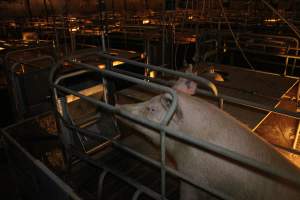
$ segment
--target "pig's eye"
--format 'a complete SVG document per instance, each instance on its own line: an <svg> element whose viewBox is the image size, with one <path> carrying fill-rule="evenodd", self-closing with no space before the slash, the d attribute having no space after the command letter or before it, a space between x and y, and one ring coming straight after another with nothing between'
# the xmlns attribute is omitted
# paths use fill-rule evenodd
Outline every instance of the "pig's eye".
<svg viewBox="0 0 300 200"><path fill-rule="evenodd" d="M152 107L148 107L146 108L148 112L154 112L155 110L156 109Z"/></svg>

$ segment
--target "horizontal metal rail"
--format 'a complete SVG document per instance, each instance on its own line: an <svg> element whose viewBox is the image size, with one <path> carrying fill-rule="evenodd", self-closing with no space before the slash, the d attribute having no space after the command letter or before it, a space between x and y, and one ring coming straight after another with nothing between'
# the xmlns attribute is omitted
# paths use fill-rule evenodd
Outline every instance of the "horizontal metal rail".
<svg viewBox="0 0 300 200"><path fill-rule="evenodd" d="M37 47L31 48L21 49L13 51L8 52L5 56L4 59L6 66L8 63L8 61L9 57L15 54L27 52L33 51L47 49L45 50L49 49L49 46L40 46L42 47ZM17 60L16 60L12 60L16 62L21 62Z"/></svg>
<svg viewBox="0 0 300 200"><path fill-rule="evenodd" d="M260 171L266 174L270 175L287 180L295 184L300 188L300 180L287 172L283 172L280 170L273 167L259 162L251 158L242 155L222 147L206 142L202 140L193 138L189 136L182 132L174 130L166 126L163 126L157 123L131 114L113 106L104 103L83 95L77 92L61 86L57 85L52 86L62 91L79 97L82 99L108 110L113 113L131 120L136 123L140 124L148 128L158 131L164 131L169 136L173 138L206 151L211 152L224 157L232 160L241 164Z"/></svg>
<svg viewBox="0 0 300 200"><path fill-rule="evenodd" d="M221 97L225 102L227 102L255 109L264 111L271 112L290 117L297 119L300 119L300 113L286 110L284 109L276 108L258 103L234 97L229 96L224 94L218 94L218 96L217 97L213 95L209 92L205 90L201 89L197 89L195 94L207 96L219 101ZM146 79L152 82L160 84L167 86L172 86L172 82L163 80L161 79L146 77L143 75L138 74L131 72L126 71L119 69L114 69L114 68L110 70L120 73L135 77L141 79ZM297 85L298 83L299 85L299 79L298 81Z"/></svg>
<svg viewBox="0 0 300 200"><path fill-rule="evenodd" d="M286 171L282 171L279 169L272 166L266 165L266 164L227 149L216 145L212 144L200 139L196 139L187 135L180 131L174 130L166 125L160 124L138 116L132 114L108 104L83 95L77 92L56 84L53 81L54 76L54 71L52 71L50 78L51 83L54 88L66 93L75 95L86 101L98 106L111 112L118 116L123 117L133 122L141 125L153 130L160 132L164 132L168 136L172 138L180 141L204 151L211 153L211 154L220 156L245 167L256 172L260 172L263 176L271 176L267 178L281 179L285 180L294 185L294 187L300 187L300 180L292 174ZM129 81L139 82L146 86L151 83L145 83L145 81L137 80L134 78L123 75L113 72L105 70L101 70L94 66L85 64L80 64L76 63L80 66L97 72L104 75L109 76L120 78ZM144 156L143 155L144 159L150 159Z"/></svg>
<svg viewBox="0 0 300 200"><path fill-rule="evenodd" d="M173 116L177 106L177 95L175 91L173 89L159 85L146 82L146 81L118 74L114 72L111 72L107 70L101 70L104 76L111 75L109 76L115 77L135 83L158 90L163 91L169 93L172 97L172 103L170 108L163 118L162 122L160 122L164 125L167 125ZM67 74L59 77L59 78L55 80L55 84L58 84L61 80L85 73L88 71L80 70L82 71L78 71L71 74ZM164 149L165 145L163 141L165 141L166 136L162 133L161 151L162 157L163 159L165 156L165 151ZM164 186L165 184L165 172L166 171L162 170L162 185ZM54 87L55 102L56 102L58 98L56 89ZM162 193L164 193L164 188L162 189ZM96 68L97 72L100 69ZM93 69L89 69L91 70L95 70L95 68ZM52 72L50 77L53 75ZM58 86L56 87L62 87L60 86L56 85ZM56 65L57 69L58 65ZM52 80L52 78L49 79ZM117 74L118 76L115 75Z"/></svg>
<svg viewBox="0 0 300 200"><path fill-rule="evenodd" d="M66 123L67 127L84 135L88 137L89 137L97 139L104 139L111 142L112 145L117 148L123 151L128 153L133 156L153 166L159 168L161 167L161 163L146 156L134 150L119 142L115 139L106 137L102 135L100 135L92 131L91 131L84 129L79 128L73 125L68 124L66 121L63 123ZM204 185L200 185L191 180L190 178L183 174L171 168L166 166L166 171L170 174L190 184L207 193L212 195L219 199L231 199L230 197L226 195Z"/></svg>
<svg viewBox="0 0 300 200"><path fill-rule="evenodd" d="M216 86L210 81L204 78L200 77L194 75L176 71L165 68L152 65L146 64L132 60L127 59L122 57L114 56L108 54L97 52L88 52L84 54L81 56L86 56L92 54L100 55L98 56L100 57L111 60L116 60L124 62L124 63L134 65L134 66L152 70L169 74L177 77L181 77L186 78L190 80L192 80L202 85L207 87L215 96L218 96L218 91ZM68 59L70 63L72 63L76 65L84 65L86 66L83 66L88 68L88 66L83 63L76 61L71 57Z"/></svg>
<svg viewBox="0 0 300 200"><path fill-rule="evenodd" d="M264 55L273 56L285 58L290 58L299 60L300 58L300 56L298 55L289 55L283 54L271 53L263 51L252 50L248 49L244 49L245 52L256 54L260 54ZM227 49L234 50L236 50L237 52L238 48L231 47L227 47Z"/></svg>

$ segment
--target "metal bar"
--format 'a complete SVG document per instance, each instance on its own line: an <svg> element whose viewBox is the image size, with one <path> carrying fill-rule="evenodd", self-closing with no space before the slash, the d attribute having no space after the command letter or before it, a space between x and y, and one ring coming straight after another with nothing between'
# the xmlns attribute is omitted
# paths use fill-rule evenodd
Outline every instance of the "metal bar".
<svg viewBox="0 0 300 200"><path fill-rule="evenodd" d="M287 57L289 58L298 59L296 60L300 59L300 56L298 55L287 55L281 54L269 53L267 52L254 50L244 49L245 52L251 53L255 53L263 55L274 56L278 57L287 58ZM227 49L232 50L238 51L240 49L232 47L227 47Z"/></svg>
<svg viewBox="0 0 300 200"><path fill-rule="evenodd" d="M264 174L267 174L279 178L287 180L295 184L299 187L300 181L292 175L287 172L281 172L280 170L264 164L255 160L218 146L198 139L192 138L181 132L171 129L167 126L150 121L131 114L127 112L121 110L115 107L85 96L64 87L56 85L51 82L54 88L56 88L64 92L72 94L101 107L110 111L122 117L126 118L151 129L163 132L168 136L181 141L188 144L200 149L217 154L243 165L259 171ZM109 75L126 80L132 81L143 85L147 87L149 83L119 74L109 71L101 71L89 65L83 64L77 64L83 67L94 70L109 76ZM51 81L53 78L53 72L52 76Z"/></svg>
<svg viewBox="0 0 300 200"><path fill-rule="evenodd" d="M297 119L300 119L300 115L299 113L272 107L253 102L250 101L237 98L222 94L219 94L218 97L215 96L205 90L201 89L197 89L196 92L197 95L203 95L208 97L212 97L214 99L219 101L219 106L222 110L222 106L224 105L224 101L243 106L255 109L269 112L273 112L278 114L290 117ZM111 70L120 73L128 73L128 75L133 76L140 79L145 79L146 77L142 75L136 74L119 69L113 69ZM161 79L157 79L148 77L149 80L153 82L161 84L166 86L170 86L173 84L172 83ZM299 90L299 97L300 95L300 88Z"/></svg>
<svg viewBox="0 0 300 200"><path fill-rule="evenodd" d="M229 96L221 94L220 93L219 98L223 98L226 103L226 101L228 102L253 108L260 110L277 113L278 114L290 117L297 119L300 119L300 113L294 112L289 111L278 108L275 108L257 103ZM197 89L197 94L199 94L215 98L215 97L211 95L211 94L204 90L201 90Z"/></svg>
<svg viewBox="0 0 300 200"><path fill-rule="evenodd" d="M19 53L23 52L32 51L43 49L49 49L49 46L41 46L43 47L39 47L31 48L23 49L12 51L7 53L4 58L5 64L7 64L9 56L11 56L13 54Z"/></svg>
<svg viewBox="0 0 300 200"><path fill-rule="evenodd" d="M76 195L72 188L71 188L66 184L52 172L42 163L38 160L36 159L23 148L20 144L16 142L16 140L12 138L8 132L7 132L9 128L13 127L11 126L8 127L2 130L4 138L5 138L17 148L37 167L44 173L64 191L69 195L71 199L76 200L81 200L81 198Z"/></svg>
<svg viewBox="0 0 300 200"><path fill-rule="evenodd" d="M101 53L97 52L99 53L94 53L101 57L112 60L118 60L128 64L131 64L137 67L147 68L151 70L158 71L173 75L177 77L181 77L186 78L190 80L192 80L200 84L204 85L210 89L212 93L216 96L218 96L218 91L215 85L210 81L204 78L200 77L190 74L179 72L172 70L156 66L142 63L124 58L116 56L112 56L108 54ZM80 65L84 63L74 62L71 57L70 59L69 57L69 61L74 64L78 64ZM84 54L87 55L91 53L89 53Z"/></svg>
<svg viewBox="0 0 300 200"><path fill-rule="evenodd" d="M55 64L55 61L53 57L49 56L41 56L39 57L27 60L25 61L27 62L21 61L23 62L16 62L10 67L9 71L11 80L12 88L12 92L15 103L14 105L15 105L16 112L15 114L17 118L23 117L22 116L23 113L24 115L25 108L22 96L21 95L21 91L19 87L18 81L17 81L15 72L16 68L17 67L21 64L25 64L30 65L30 62L34 62L42 60L50 60L51 64Z"/></svg>
<svg viewBox="0 0 300 200"><path fill-rule="evenodd" d="M248 35L254 36L265 37L269 37L283 39L287 39L295 41L296 45L296 55L298 55L299 51L299 41L300 37L298 40L296 37L289 36L285 36L273 35L265 34L249 33L245 33ZM294 72L294 71L296 64L296 60L294 60L292 72Z"/></svg>
<svg viewBox="0 0 300 200"><path fill-rule="evenodd" d="M74 129L75 129L82 134L86 135L86 136L95 138L96 139L104 139L110 141L114 146L115 147L147 163L152 165L153 166L159 168L161 168L161 163L131 149L125 145L118 142L114 139L111 139L102 135L100 135L91 131L89 131L85 129L79 129L76 127L72 125L68 125L69 128ZM194 182L188 177L181 173L169 167L166 167L166 171L170 174L177 177L195 187L210 194L211 195L219 199L231 199L230 197L225 194L221 193L210 187L205 185L200 185Z"/></svg>
<svg viewBox="0 0 300 200"><path fill-rule="evenodd" d="M124 117L134 122L142 125L153 130L164 131L166 135L177 140L179 140L185 143L208 152L214 153L223 157L227 158L240 164L259 171L264 174L270 175L278 178L287 180L292 183L300 187L300 180L293 175L285 171L282 171L273 167L257 161L253 159L219 146L204 141L200 139L196 139L187 135L180 131L174 130L166 126L161 125L149 120L139 117L115 107L96 100L92 98L84 96L76 92L58 85L52 85L60 90L74 95L80 97L85 100L110 111L122 117Z"/></svg>
<svg viewBox="0 0 300 200"><path fill-rule="evenodd" d="M155 199L159 200L161 199L161 195L146 187L140 184L134 180L130 178L125 176L117 171L116 171L105 166L91 159L90 158L90 157L76 150L76 148L72 148L72 150L77 157L85 161L91 165L96 167L101 168L109 173L110 173L117 177L123 181L136 188L142 192L146 194Z"/></svg>
<svg viewBox="0 0 300 200"><path fill-rule="evenodd" d="M101 200L103 189L103 184L105 176L109 173L105 170L104 170L99 177L98 186L97 195L97 199Z"/></svg>
<svg viewBox="0 0 300 200"><path fill-rule="evenodd" d="M98 68L91 66L84 66L90 69L99 72L104 74L102 75L108 75L122 79L141 84L142 85L167 92L169 92L172 96L173 100L170 108L162 120L161 124L166 125L169 123L172 117L175 112L177 105L177 97L176 92L172 89L159 85L151 83L146 82L142 80L119 74L111 71L105 70L99 70ZM162 131L161 136L161 159L162 165L161 172L161 176L162 184L161 182L162 188L162 195L164 199L165 197L165 150L165 135ZM58 79L62 81L62 78ZM57 79L55 82L57 83ZM55 93L56 95L57 97L57 93Z"/></svg>
<svg viewBox="0 0 300 200"><path fill-rule="evenodd" d="M142 194L140 190L137 190L134 194L132 198L132 200L138 200L139 196Z"/></svg>

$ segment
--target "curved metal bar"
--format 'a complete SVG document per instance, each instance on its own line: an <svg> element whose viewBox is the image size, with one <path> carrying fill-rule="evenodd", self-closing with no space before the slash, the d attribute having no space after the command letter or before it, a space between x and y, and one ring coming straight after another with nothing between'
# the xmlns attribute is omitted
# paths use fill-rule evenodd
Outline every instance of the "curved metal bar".
<svg viewBox="0 0 300 200"><path fill-rule="evenodd" d="M107 70L99 70L97 67L85 64L81 64L81 66L94 71L102 73L104 76L107 75L121 79L132 82L152 88L162 91L170 93L172 97L172 101L171 105L169 109L166 113L164 117L161 122L162 125L168 125L175 112L177 105L178 101L176 92L172 89L167 87L156 84L150 83L143 80L138 79L123 75ZM165 145L165 140L166 136L164 132L161 132L161 160L162 164L161 173L161 191L163 198L165 195L165 181L166 177L165 176L166 173L165 168L165 157L166 152ZM77 73L69 74L60 77L55 80L53 84L57 84L62 80L69 77L77 75L83 73L85 73L85 71L78 71ZM54 94L56 99L57 99L57 93L55 89L54 90ZM49 79L53 81L53 79L54 71ZM77 63L72 61L71 63L75 64L79 64ZM56 70L58 66L56 66L56 68L52 71Z"/></svg>
<svg viewBox="0 0 300 200"><path fill-rule="evenodd" d="M161 125L147 119L141 118L140 117L119 109L111 105L106 104L89 97L82 95L79 93L63 87L58 85L52 85L61 91L72 94L101 107L110 111L122 117L124 117L134 122L142 125L148 128L159 131L165 131L166 135L177 140L181 141L185 143L193 146L199 149L213 153L229 159L240 164L248 167L253 170L254 169L258 170L264 175L271 175L271 176L286 180L300 187L300 180L292 174L288 172L279 170L279 169L273 167L257 161L253 159L248 157L232 151L220 146L212 144L200 139L196 139L189 136L180 131Z"/></svg>
<svg viewBox="0 0 300 200"><path fill-rule="evenodd" d="M103 184L105 177L108 173L108 171L104 170L99 177L98 186L97 195L97 199L101 200L103 189Z"/></svg>
<svg viewBox="0 0 300 200"><path fill-rule="evenodd" d="M192 80L200 84L205 86L216 96L218 96L218 91L216 86L210 81L204 78L200 77L194 75L176 71L152 65L146 64L139 62L127 59L122 57L114 56L100 52L88 52L84 54L81 55L86 55L95 54L99 55L101 57L111 60L118 60L128 64L131 64L137 67L147 68L151 70L162 72L178 77L182 77L187 79ZM83 63L76 62L75 63L71 56L68 60L73 63L76 64L81 64Z"/></svg>
<svg viewBox="0 0 300 200"><path fill-rule="evenodd" d="M111 139L88 130L83 129L79 129L75 126L69 125L69 128L74 129L75 129L82 134L97 139L103 139L111 141L111 142L114 146L115 147L151 165L158 168L161 168L161 163L138 152L134 150L133 150L125 145L118 142L114 139ZM228 196L208 186L201 184L196 183L190 179L190 178L174 169L170 168L171 167L166 167L166 171L170 174L179 178L183 181L207 193L219 199L233 199Z"/></svg>
<svg viewBox="0 0 300 200"><path fill-rule="evenodd" d="M136 181L130 178L125 176L119 172L115 170L109 168L104 165L89 158L90 157L86 155L75 149L71 150L74 151L74 155L85 161L91 165L96 167L101 168L117 177L121 180L136 188L146 194L155 199L160 200L161 200L161 195L154 191L140 184Z"/></svg>

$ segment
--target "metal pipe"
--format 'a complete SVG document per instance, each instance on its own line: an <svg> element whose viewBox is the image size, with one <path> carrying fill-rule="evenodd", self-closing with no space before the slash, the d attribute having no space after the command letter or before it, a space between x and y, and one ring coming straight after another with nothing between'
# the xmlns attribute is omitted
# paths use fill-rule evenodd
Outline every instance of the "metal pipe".
<svg viewBox="0 0 300 200"><path fill-rule="evenodd" d="M9 142L22 152L27 159L28 159L38 168L54 182L56 183L58 187L68 194L69 197L73 200L81 200L81 198L77 196L78 195L74 192L72 188L66 184L51 171L42 163L37 159L36 159L29 153L18 143L17 143L15 139L11 137L8 130L11 128L12 128L12 126L8 126L10 127L7 127L2 130L4 134L3 135L7 140ZM15 126L16 124L12 125Z"/></svg>
<svg viewBox="0 0 300 200"><path fill-rule="evenodd" d="M119 172L115 170L111 169L100 163L93 160L88 156L76 150L77 149L73 147L72 150L74 152L75 156L85 161L91 165L97 167L97 168L101 168L110 173L114 175L126 183L136 188L146 194L155 199L159 200L161 199L161 195L150 189L140 184L136 181L130 178L125 176Z"/></svg>
<svg viewBox="0 0 300 200"><path fill-rule="evenodd" d="M250 33L246 33L246 35L256 36L263 37L269 37L282 39L286 39L293 40L296 44L296 56L297 56L299 52L298 48L299 50L299 40L300 38L298 39L294 37L290 36L284 36L276 35L264 34ZM293 70L293 72L296 65L296 60L294 60L293 67L294 65Z"/></svg>
<svg viewBox="0 0 300 200"><path fill-rule="evenodd" d="M85 96L79 93L58 85L54 84L52 79L51 83L53 87L58 89L64 92L72 94L81 98L96 105L127 119L131 120L132 122L140 124L148 128L158 131L165 131L166 135L174 139L179 140L187 144L211 153L213 153L229 159L249 168L257 170L264 174L271 175L274 179L274 177L286 180L300 187L300 180L296 177L288 172L280 170L271 166L266 165L253 159L227 149L204 141L200 139L196 139L185 134L180 131L174 130L168 127L140 117L119 109L115 107L96 100L92 98ZM110 72L105 75L111 75L123 77L125 79L131 80L133 79L120 74L115 74ZM81 67L86 67L87 65L82 64ZM147 84L142 81L145 87ZM141 81L134 80L138 83ZM102 72L98 70L96 71Z"/></svg>
<svg viewBox="0 0 300 200"><path fill-rule="evenodd" d="M112 60L118 60L128 64L131 64L137 67L141 67L147 69L147 68L151 70L162 72L179 77L188 78L186 79L192 80L200 84L204 85L210 89L212 93L216 96L218 96L218 91L215 85L210 81L204 78L200 77L190 74L179 72L161 67L156 66L142 63L124 58L116 56L112 56L108 54L100 53L96 53L96 52L94 53L98 55L101 57ZM81 64L83 63L75 62L73 61L71 56L71 58L69 58L69 61L74 64ZM87 53L84 55L88 55L92 53Z"/></svg>
<svg viewBox="0 0 300 200"><path fill-rule="evenodd" d="M139 196L142 194L140 190L137 190L134 194L132 198L132 200L138 200Z"/></svg>
<svg viewBox="0 0 300 200"><path fill-rule="evenodd" d="M31 51L39 50L44 49L49 49L49 46L43 46L39 47L29 48L17 50L8 52L5 56L4 58L5 64L7 67L8 65L8 59L11 55L24 52Z"/></svg>
<svg viewBox="0 0 300 200"><path fill-rule="evenodd" d="M31 62L34 62L42 60L49 60L51 63L52 66L55 62L54 58L50 56L41 56L36 58L35 58L20 62L17 62L15 63L8 69L10 78L11 79L12 91L14 102L15 107L16 111L15 116L18 120L21 119L25 111L23 98L22 98L21 94L22 94L21 90L19 86L19 82L17 81L15 72L17 67L22 64L30 65Z"/></svg>
<svg viewBox="0 0 300 200"><path fill-rule="evenodd" d="M118 142L114 139L111 139L102 135L100 135L91 131L84 129L79 129L76 127L72 125L68 125L67 124L68 128L73 129L89 137L91 137L97 139L104 139L111 142L113 146L141 160L146 163L158 168L161 168L161 163L138 152L134 150L133 150L125 145ZM221 193L210 187L205 185L201 184L200 185L191 180L190 178L183 174L171 168L166 166L166 171L170 174L179 178L183 181L207 193L219 199L231 199L230 197L225 194Z"/></svg>
<svg viewBox="0 0 300 200"><path fill-rule="evenodd" d="M108 172L104 170L99 177L98 186L97 195L97 199L100 200L101 200L102 196L103 188L103 184L105 176L109 173Z"/></svg>

